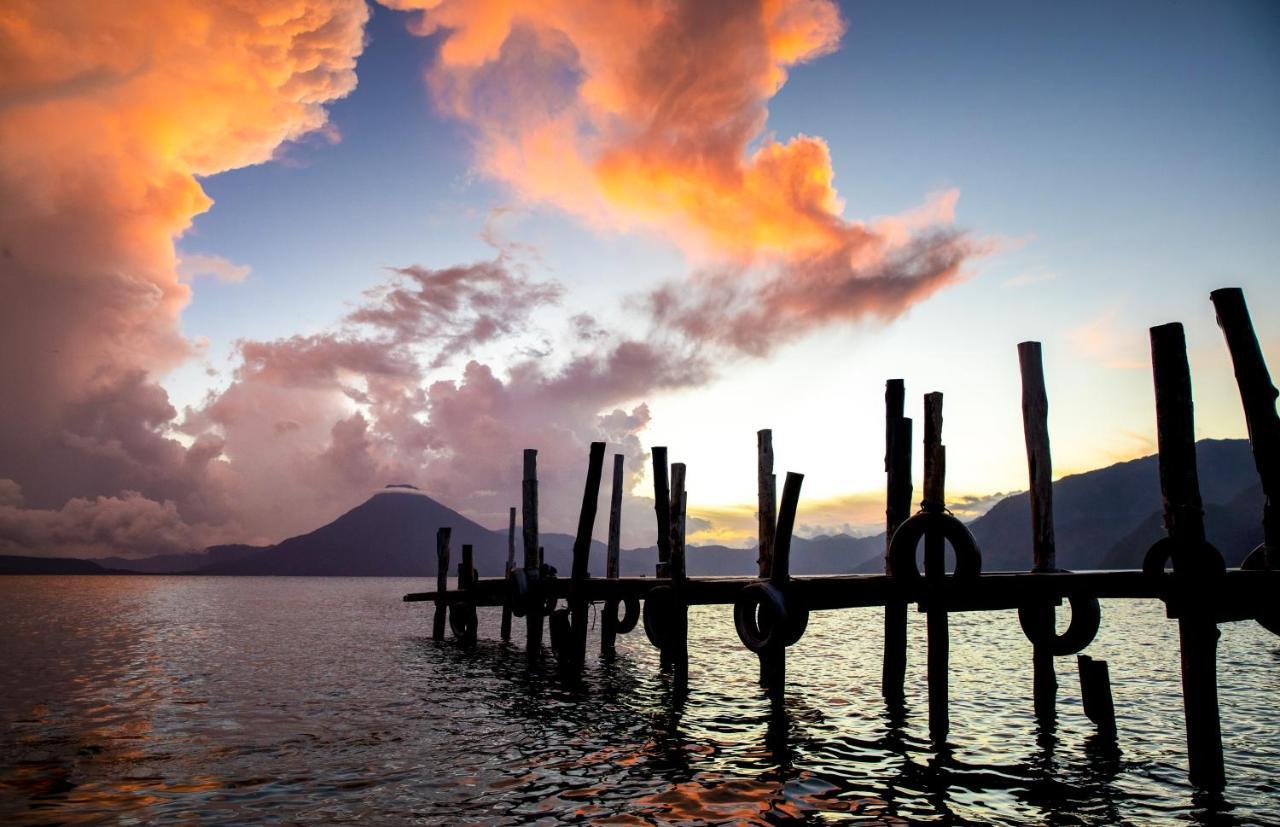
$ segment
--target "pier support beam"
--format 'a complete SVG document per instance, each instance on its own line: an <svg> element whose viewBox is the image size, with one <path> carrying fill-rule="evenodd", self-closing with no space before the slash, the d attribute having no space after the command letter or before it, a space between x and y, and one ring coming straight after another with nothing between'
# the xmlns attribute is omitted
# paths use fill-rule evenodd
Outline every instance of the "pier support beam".
<svg viewBox="0 0 1280 827"><path fill-rule="evenodd" d="M432 639L438 641L444 640L447 620L448 606L443 596L447 590L447 583L450 561L450 543L451 527L440 527L437 532L437 597L435 603Z"/></svg>
<svg viewBox="0 0 1280 827"><path fill-rule="evenodd" d="M539 544L538 511L537 449L525 449L523 453L522 510L522 528L524 552L524 567L530 583L536 583L540 576L541 557ZM533 604L526 611L526 655L531 660L535 660L541 652L543 629L543 606Z"/></svg>
<svg viewBox="0 0 1280 827"><path fill-rule="evenodd" d="M777 515L776 480L771 429L763 429L757 432L758 476L757 483L758 499L758 573L761 580L771 578L774 570L774 547ZM779 648L758 653L760 686L768 688L775 677L785 681L785 649Z"/></svg>
<svg viewBox="0 0 1280 827"><path fill-rule="evenodd" d="M887 479L885 573L892 576L892 567L888 552L894 532L909 515L912 495L911 460L912 420L903 416L905 391L903 379L890 379L886 384L886 444L885 467ZM907 602L892 599L884 605L884 646L882 662L882 694L891 707L903 704L907 651Z"/></svg>
<svg viewBox="0 0 1280 827"><path fill-rule="evenodd" d="M588 469L573 552L572 567L573 596L569 606L572 624L572 633L569 659L572 670L580 675L585 662L589 602L582 587L589 575L589 557L598 503L604 458L605 442L593 442L590 447Z"/></svg>
<svg viewBox="0 0 1280 827"><path fill-rule="evenodd" d="M938 601L930 600L926 609L927 647L928 720L931 740L938 744L945 743L949 731L949 622L946 608L938 605ZM922 507L925 511L941 511L945 506L945 446L941 444L943 394L935 392L924 396L924 487ZM945 540L938 531L928 531L924 537L926 582L940 582L945 576Z"/></svg>
<svg viewBox="0 0 1280 827"><path fill-rule="evenodd" d="M620 576L620 530L622 491L624 483L624 454L615 454L613 458L612 483L609 517L606 565L606 579L616 579ZM602 617L601 634L601 658L606 659L614 658L617 630L617 614L619 600L606 600Z"/></svg>
<svg viewBox="0 0 1280 827"><path fill-rule="evenodd" d="M1048 405L1042 362L1041 343L1028 340L1018 345L1022 390L1022 410L1028 471L1033 541L1033 573L1057 571L1052 494L1052 467L1047 423ZM1058 683L1052 653L1044 642L1033 642L1033 694L1035 714L1042 725L1051 725L1056 718L1056 694ZM1031 609L1048 615L1046 626L1051 632L1054 626L1055 609L1051 604Z"/></svg>
<svg viewBox="0 0 1280 827"><path fill-rule="evenodd" d="M1203 588L1205 577L1212 576L1214 551L1205 542L1203 506L1198 485L1190 375L1182 324L1172 323L1150 329L1155 392L1160 478L1166 530L1181 552L1174 557L1174 579L1177 596L1168 602L1170 613L1178 617L1190 782L1211 791L1221 790L1225 783L1216 678L1216 652L1219 634L1215 620L1196 602L1196 591Z"/></svg>
<svg viewBox="0 0 1280 827"><path fill-rule="evenodd" d="M516 507L511 507L509 513L508 546L508 553L503 576L509 577L515 566L515 553ZM510 641L511 633L512 612L509 603L503 602L500 631L500 639L505 643Z"/></svg>

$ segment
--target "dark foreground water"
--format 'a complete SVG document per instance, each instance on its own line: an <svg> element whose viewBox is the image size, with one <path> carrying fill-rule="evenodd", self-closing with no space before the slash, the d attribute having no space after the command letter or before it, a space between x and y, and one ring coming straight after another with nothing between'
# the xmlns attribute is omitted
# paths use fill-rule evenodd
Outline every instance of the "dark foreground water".
<svg viewBox="0 0 1280 827"><path fill-rule="evenodd" d="M576 820L593 823L838 821L843 820L1092 824L1189 822L1280 824L1280 641L1251 622L1225 626L1220 654L1223 721L1229 788L1223 799L1204 798L1187 787L1175 629L1157 602L1105 602L1104 626L1090 653L1110 660L1120 727L1118 751L1098 742L1080 708L1073 659L1060 659L1060 716L1055 733L1038 732L1030 712L1030 651L1012 612L952 616L952 744L935 751L924 731L922 622L913 612L908 715L892 721L878 695L880 610L854 610L816 614L803 641L791 650L786 705L775 711L754 684L755 661L737 641L727 607L693 608L688 692L675 692L640 630L620 640L620 658L608 666L591 662L583 689L565 689L553 672L527 673L522 650L497 644L498 610L481 610L481 641L473 652L429 640L430 607L399 602L402 593L429 585L408 579L0 577L0 823L503 823Z"/></svg>

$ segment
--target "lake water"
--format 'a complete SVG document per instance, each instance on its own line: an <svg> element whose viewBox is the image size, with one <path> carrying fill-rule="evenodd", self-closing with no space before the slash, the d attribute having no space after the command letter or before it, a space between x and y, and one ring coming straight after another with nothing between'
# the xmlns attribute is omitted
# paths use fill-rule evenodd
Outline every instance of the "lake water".
<svg viewBox="0 0 1280 827"><path fill-rule="evenodd" d="M432 585L412 579L88 577L0 577L0 823L505 823L576 820L590 823L906 821L1025 823L1280 823L1280 640L1251 622L1224 625L1220 656L1220 693L1229 787L1222 798L1201 796L1187 785L1175 625L1156 602L1105 601L1102 630L1088 652L1110 662L1119 726L1118 752L1099 742L1081 711L1073 658L1059 659L1059 717L1055 733L1038 732L1030 705L1030 649L1012 612L952 615L951 744L935 751L925 733L922 616L912 613L907 715L892 721L879 695L881 611L857 610L816 613L803 640L789 652L786 704L775 709L755 684L755 659L737 641L728 607L695 607L692 611L688 691L675 691L641 630L619 639L619 659L610 665L591 659L583 688L566 688L552 667L528 673L521 648L498 644L498 609L480 609L480 643L471 651L429 640L431 606L401 603L401 594Z"/></svg>

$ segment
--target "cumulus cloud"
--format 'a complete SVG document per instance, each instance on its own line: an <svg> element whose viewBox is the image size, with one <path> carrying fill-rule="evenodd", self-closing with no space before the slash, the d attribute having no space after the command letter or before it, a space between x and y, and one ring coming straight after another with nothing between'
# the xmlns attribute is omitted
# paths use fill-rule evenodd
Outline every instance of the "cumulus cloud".
<svg viewBox="0 0 1280 827"><path fill-rule="evenodd" d="M234 470L242 500L239 512L250 531L273 536L309 529L353 505L387 479L408 480L485 524L500 525L520 488L522 448L539 448L543 522L550 529L565 529L574 523L588 443L601 439L626 456L628 490L641 478L646 455L638 436L650 420L645 395L706 381L709 368L696 354L643 341L606 336L574 337L579 349L552 358L515 356L504 371L468 357L476 347L491 342L493 329L505 336L526 333L531 312L559 300L559 287L514 274L501 258L495 261L438 270L416 267L392 269L386 283L370 292L336 330L327 333L239 343L240 362L229 386L186 415L184 428L190 435L220 440L222 454ZM580 316L566 321L571 333L582 325ZM643 513L629 498L628 511Z"/></svg>
<svg viewBox="0 0 1280 827"><path fill-rule="evenodd" d="M139 496L192 522L234 521L232 481L213 441L199 441L189 449L170 434L174 412L154 378L192 356L196 349L180 333L177 318L191 296L175 250L175 240L210 203L196 177L269 160L283 143L325 126L324 104L351 91L368 9L358 0L290 0L260 4L226 0L139 0L128 2L60 3L14 0L0 14L0 256L0 383L20 404L0 405L0 476L20 481L27 505L45 519L81 520L82 511L137 506ZM208 258L195 270L238 273ZM30 531L20 534L33 542L47 535Z"/></svg>
<svg viewBox="0 0 1280 827"><path fill-rule="evenodd" d="M501 0L387 0L390 6L417 11L415 31L442 36L439 59L426 76L440 110L473 126L479 169L509 184L523 199L553 204L599 227L652 229L713 266L695 278L658 291L650 298L654 313L687 336L709 338L714 344L758 354L816 327L871 315L890 319L962 275L964 262L988 247L951 228L957 192L948 190L909 213L868 223L845 218L826 141L803 134L781 142L766 132L767 103L782 87L791 68L835 50L846 27L835 4L827 0L715 3L592 2L551 0L515 4Z"/></svg>
<svg viewBox="0 0 1280 827"><path fill-rule="evenodd" d="M189 283L199 278L211 278L218 281L235 283L243 281L249 275L251 268L247 265L236 264L220 256L208 254L182 254L177 265L177 272L182 281Z"/></svg>

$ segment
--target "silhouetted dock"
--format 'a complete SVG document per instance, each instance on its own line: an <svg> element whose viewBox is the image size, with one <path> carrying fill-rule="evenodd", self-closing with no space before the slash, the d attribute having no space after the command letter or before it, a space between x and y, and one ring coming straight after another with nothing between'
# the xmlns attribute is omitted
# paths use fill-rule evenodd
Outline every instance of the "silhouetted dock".
<svg viewBox="0 0 1280 827"><path fill-rule="evenodd" d="M587 608L597 601L605 604L601 657L613 657L615 636L641 626L677 678L686 678L689 605L732 604L739 639L759 660L761 684L777 697L785 689L786 649L803 637L811 611L884 606L883 696L890 705L902 705L907 654L906 613L911 603L927 615L928 720L931 738L942 743L948 734L949 614L957 612L1017 609L1022 630L1033 645L1033 713L1048 724L1054 721L1057 691L1056 658L1076 654L1084 711L1104 735L1116 736L1108 664L1081 654L1094 639L1101 621L1100 599L1159 599L1178 622L1190 779L1198 787L1219 791L1225 784L1217 691L1218 623L1253 620L1280 635L1280 421L1272 382L1240 289L1228 288L1210 294L1231 355L1265 499L1262 519L1264 543L1250 552L1239 569L1226 569L1221 553L1206 540L1195 456L1191 380L1182 325L1175 323L1151 328L1160 474L1166 536L1148 549L1142 570L1071 572L1056 567L1047 407L1039 342L1018 345L1033 534L1033 556L1028 572L982 572L982 554L969 530L945 505L946 454L942 439L942 393L924 395L924 477L921 507L910 515L912 420L904 416L904 381L889 380L886 390L887 543L884 575L789 576L790 546L803 475L789 472L778 499L770 430L758 432L759 577L688 578L685 574L686 468L681 462L668 465L666 447L652 449L659 562L654 577L618 577L621 454L614 462L605 578L588 577L589 553L604 462L605 443L592 443L570 575L562 578L544 564L538 543L536 450L525 450L522 512L523 566L515 566L515 508L510 515L507 576L481 579L474 570L470 546L463 545L456 590L445 587L450 557L450 529L441 529L437 544L440 573L436 591L405 595L404 600L435 603L434 638L443 640L446 616L456 638L465 645L476 640L476 606L504 606L502 639L510 636L510 614L526 619L526 651L533 662L542 650L544 617L549 619L551 649L568 677L580 674L586 658ZM1059 633L1055 620L1063 600L1070 606L1070 624ZM957 562L946 571L948 546Z"/></svg>

